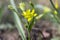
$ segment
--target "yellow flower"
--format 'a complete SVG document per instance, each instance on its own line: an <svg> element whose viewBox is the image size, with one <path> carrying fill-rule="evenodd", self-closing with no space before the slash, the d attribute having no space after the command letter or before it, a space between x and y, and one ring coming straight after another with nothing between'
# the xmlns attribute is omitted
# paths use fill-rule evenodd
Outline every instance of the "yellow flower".
<svg viewBox="0 0 60 40"><path fill-rule="evenodd" d="M58 0L56 0L55 5L56 8L60 7L58 5Z"/></svg>
<svg viewBox="0 0 60 40"><path fill-rule="evenodd" d="M23 18L26 18L29 23L33 18L34 17L36 17L38 15L36 14L34 8L32 11L29 9L25 11L24 10L22 15L25 17Z"/></svg>
<svg viewBox="0 0 60 40"><path fill-rule="evenodd" d="M22 11L25 10L25 3L21 2L23 3L19 3L19 7Z"/></svg>
<svg viewBox="0 0 60 40"><path fill-rule="evenodd" d="M47 7L44 7L44 12L46 13L51 11L51 9Z"/></svg>
<svg viewBox="0 0 60 40"><path fill-rule="evenodd" d="M57 11L55 9L54 14L57 15Z"/></svg>

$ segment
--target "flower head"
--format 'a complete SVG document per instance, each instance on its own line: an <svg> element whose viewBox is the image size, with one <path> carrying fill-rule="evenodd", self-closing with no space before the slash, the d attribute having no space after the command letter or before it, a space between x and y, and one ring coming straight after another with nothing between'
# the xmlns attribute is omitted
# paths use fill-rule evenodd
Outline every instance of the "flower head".
<svg viewBox="0 0 60 40"><path fill-rule="evenodd" d="M22 15L25 17L23 18L26 18L29 23L33 18L34 17L36 17L38 15L36 14L34 8L32 11L29 9L25 11L24 10Z"/></svg>
<svg viewBox="0 0 60 40"><path fill-rule="evenodd" d="M19 8L23 11L25 8L25 3L21 2L23 3L19 3Z"/></svg>
<svg viewBox="0 0 60 40"><path fill-rule="evenodd" d="M58 14L56 10L55 9L54 13L56 16Z"/></svg>

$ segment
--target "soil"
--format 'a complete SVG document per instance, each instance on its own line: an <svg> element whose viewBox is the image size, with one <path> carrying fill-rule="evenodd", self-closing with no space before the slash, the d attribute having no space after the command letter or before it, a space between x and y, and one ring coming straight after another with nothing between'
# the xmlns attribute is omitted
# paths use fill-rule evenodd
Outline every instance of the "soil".
<svg viewBox="0 0 60 40"><path fill-rule="evenodd" d="M48 33L44 31L43 29L46 27L50 26L49 22L45 22L45 23L43 22L43 23L41 22L39 23L39 22L37 24L35 24L35 27L33 27L31 32L31 40L50 40L51 39L51 36L49 36L50 35L50 33ZM10 29L7 29L7 30L0 30L0 40L21 40L21 37L19 36L19 34L16 28L15 28L11 30ZM44 34L48 34L48 35L44 35ZM45 36L49 36L49 37L45 37ZM44 26L43 28L42 26ZM48 23L46 24L46 23ZM41 23L41 24L40 23ZM47 25L48 24L48 25ZM39 25L40 25L40 26ZM43 30L43 31L42 30ZM45 33L44 33L45 32ZM43 35L42 34L43 34ZM51 34L52 35L52 34Z"/></svg>

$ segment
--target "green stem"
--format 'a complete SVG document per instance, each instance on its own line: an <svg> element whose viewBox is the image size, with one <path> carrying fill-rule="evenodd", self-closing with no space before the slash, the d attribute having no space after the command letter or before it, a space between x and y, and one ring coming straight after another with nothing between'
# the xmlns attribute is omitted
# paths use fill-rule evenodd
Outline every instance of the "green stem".
<svg viewBox="0 0 60 40"><path fill-rule="evenodd" d="M59 24L60 24L60 19L56 16L58 15L54 15L55 20L56 19Z"/></svg>
<svg viewBox="0 0 60 40"><path fill-rule="evenodd" d="M58 12L58 11L55 6L52 0L50 0L50 2L54 9Z"/></svg>
<svg viewBox="0 0 60 40"><path fill-rule="evenodd" d="M59 13L59 12L56 8L52 0L50 0L50 2L54 9ZM60 23L60 20L57 15L54 15L54 18L58 21L56 22Z"/></svg>
<svg viewBox="0 0 60 40"><path fill-rule="evenodd" d="M28 32L28 39L26 40L31 40L30 36L30 32Z"/></svg>
<svg viewBox="0 0 60 40"><path fill-rule="evenodd" d="M34 23L34 16L33 18L29 25L28 30L30 33L32 28L32 27Z"/></svg>

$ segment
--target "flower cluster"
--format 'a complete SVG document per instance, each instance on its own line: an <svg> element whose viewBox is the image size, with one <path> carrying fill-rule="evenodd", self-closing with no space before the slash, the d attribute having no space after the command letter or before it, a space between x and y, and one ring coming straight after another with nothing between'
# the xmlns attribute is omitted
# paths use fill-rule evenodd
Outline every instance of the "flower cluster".
<svg viewBox="0 0 60 40"><path fill-rule="evenodd" d="M29 9L25 11L24 10L22 15L25 17L23 18L26 18L29 23L33 18L34 17L36 17L38 15L36 14L34 8L32 11Z"/></svg>

